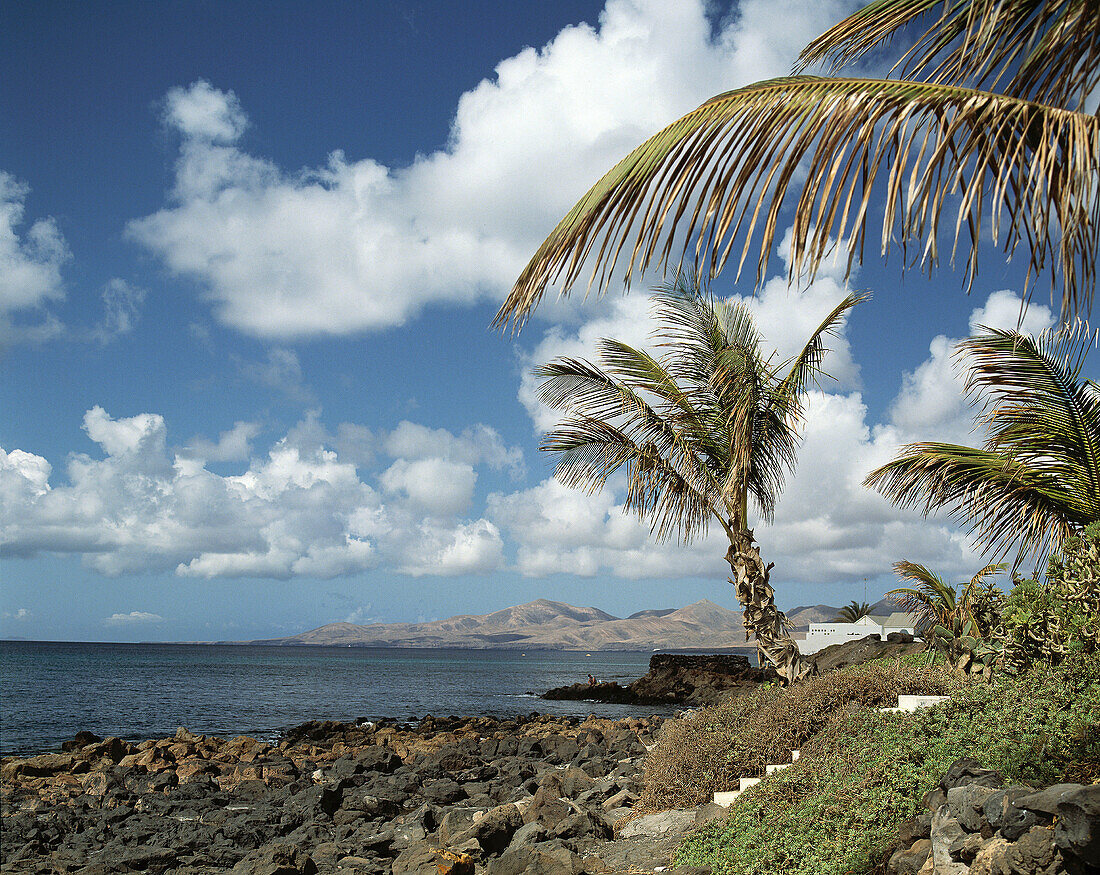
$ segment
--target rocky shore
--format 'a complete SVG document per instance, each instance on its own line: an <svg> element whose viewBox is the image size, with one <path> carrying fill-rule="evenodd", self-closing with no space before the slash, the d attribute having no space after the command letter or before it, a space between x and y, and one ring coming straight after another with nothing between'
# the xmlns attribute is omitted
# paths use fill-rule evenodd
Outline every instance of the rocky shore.
<svg viewBox="0 0 1100 875"><path fill-rule="evenodd" d="M0 765L1 872L100 875L138 871L155 875L228 872L238 875L309 875L313 873L429 875L640 872L666 866L680 834L695 823L696 811L637 817L631 807L640 791L642 761L662 722L658 717L615 720L531 716L524 718L424 718L419 724L312 722L292 729L274 745L243 736L227 739L196 735L181 727L174 737L137 743L81 733L60 752L27 758L5 758Z"/></svg>

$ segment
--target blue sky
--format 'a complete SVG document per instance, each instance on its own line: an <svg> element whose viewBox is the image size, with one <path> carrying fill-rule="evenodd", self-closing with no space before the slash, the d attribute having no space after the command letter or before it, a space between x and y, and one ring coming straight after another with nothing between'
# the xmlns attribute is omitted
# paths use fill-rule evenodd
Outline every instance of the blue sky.
<svg viewBox="0 0 1100 875"><path fill-rule="evenodd" d="M750 1L730 6L653 2L460 3L5 3L0 11L0 459L0 636L74 640L215 640L281 636L335 620L400 621L486 611L544 596L619 613L708 599L733 606L719 539L656 546L639 523L620 514L621 487L590 497L563 490L536 446L552 415L536 403L531 367L558 354L588 354L600 335L643 342L648 330L644 281L629 294L545 302L518 337L487 328L523 262L583 191L636 143L715 93L787 71L799 48L854 4ZM951 523L897 511L858 483L909 439L974 440L949 352L974 324L1016 324L1023 273L990 248L969 298L960 275L944 264L929 278L876 255L872 246L852 284L875 295L853 313L827 367L837 379L811 398L803 450L772 527L757 530L783 606L876 597L891 586L890 563L905 557L968 578L981 560ZM811 286L788 289L779 250L769 279L749 302L776 348L791 352L845 292L838 269L827 267ZM713 288L722 295L753 295L752 283L723 274ZM1041 294L1027 311L1025 328L1043 329L1052 315Z"/></svg>

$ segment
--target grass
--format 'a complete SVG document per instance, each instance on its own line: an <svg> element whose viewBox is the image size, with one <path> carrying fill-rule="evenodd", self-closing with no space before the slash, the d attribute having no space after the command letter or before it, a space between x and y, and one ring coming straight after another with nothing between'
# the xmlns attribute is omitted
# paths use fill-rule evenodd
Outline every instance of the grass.
<svg viewBox="0 0 1100 875"><path fill-rule="evenodd" d="M1000 770L1009 781L1043 785L1064 781L1090 782L1100 777L1100 661L1093 656L1055 670L1040 669L1018 678L999 678L991 685L979 683L957 689L951 702L914 714L883 714L869 708L837 710L828 724L802 746L802 757L794 765L747 792L724 820L713 822L685 839L677 853L676 864L707 864L717 873L744 875L845 875L871 872L890 849L900 821L919 812L924 794L935 786L953 760L971 755L988 767Z"/></svg>

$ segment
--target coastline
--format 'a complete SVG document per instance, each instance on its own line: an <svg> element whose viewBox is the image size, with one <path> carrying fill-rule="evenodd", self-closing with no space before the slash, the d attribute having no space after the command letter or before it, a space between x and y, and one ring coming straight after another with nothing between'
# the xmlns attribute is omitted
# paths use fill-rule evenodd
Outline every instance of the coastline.
<svg viewBox="0 0 1100 875"><path fill-rule="evenodd" d="M245 734L269 740L290 727L318 717L348 721L361 717L406 721L432 714L518 716L536 710L557 715L587 716L592 706L575 702L542 702L537 696L553 687L578 681L592 673L605 680L627 683L645 674L650 653L530 653L526 658L510 651L411 650L323 647L73 644L3 643L0 675L0 754L51 751L83 729L102 735L139 739L169 736L181 724L200 734L231 736ZM628 717L640 712L629 706L609 706L597 710L608 717Z"/></svg>
<svg viewBox="0 0 1100 875"><path fill-rule="evenodd" d="M619 719L531 715L525 718L427 717L411 728L390 721L359 724L317 720L293 728L274 744L242 736L230 739L197 735L181 727L172 737L133 742L82 735L66 745L66 751L26 759L4 758L0 767L5 872L35 872L47 865L55 871L108 873L136 868L149 872L322 873L460 873L511 871L509 861L555 860L579 873L667 866L680 831L630 832L631 805L640 794L642 760L664 721L658 716ZM696 821L682 816L680 830Z"/></svg>

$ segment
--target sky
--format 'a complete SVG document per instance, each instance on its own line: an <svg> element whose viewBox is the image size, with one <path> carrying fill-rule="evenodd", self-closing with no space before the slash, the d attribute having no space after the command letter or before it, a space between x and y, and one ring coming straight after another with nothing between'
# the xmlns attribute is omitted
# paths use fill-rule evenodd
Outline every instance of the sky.
<svg viewBox="0 0 1100 875"><path fill-rule="evenodd" d="M716 93L787 72L801 46L859 4L842 0L532 2L33 2L0 4L0 637L151 642L281 637L331 622L403 622L490 611L544 597L622 615L706 599L735 608L721 530L689 544L654 542L647 525L622 514L622 479L593 496L563 488L538 442L558 416L538 403L532 368L559 355L591 356L600 336L645 344L651 327L646 290L660 275L604 295L545 300L519 334L489 329L495 312L536 247L587 188L636 144ZM978 441L952 349L978 325L1017 326L1025 271L989 245L969 296L961 272L941 263L929 276L869 247L849 286L874 294L850 315L825 364L833 379L811 393L797 471L788 480L772 524L755 529L782 607L876 599L895 584L890 565L904 558L965 580L985 562L950 519L897 510L860 482L910 440ZM847 291L841 269L829 263L812 283L788 284L782 244L761 287L725 271L711 290L747 301L770 345L791 355ZM1023 330L1040 331L1054 321L1048 296L1038 292L1023 315Z"/></svg>

